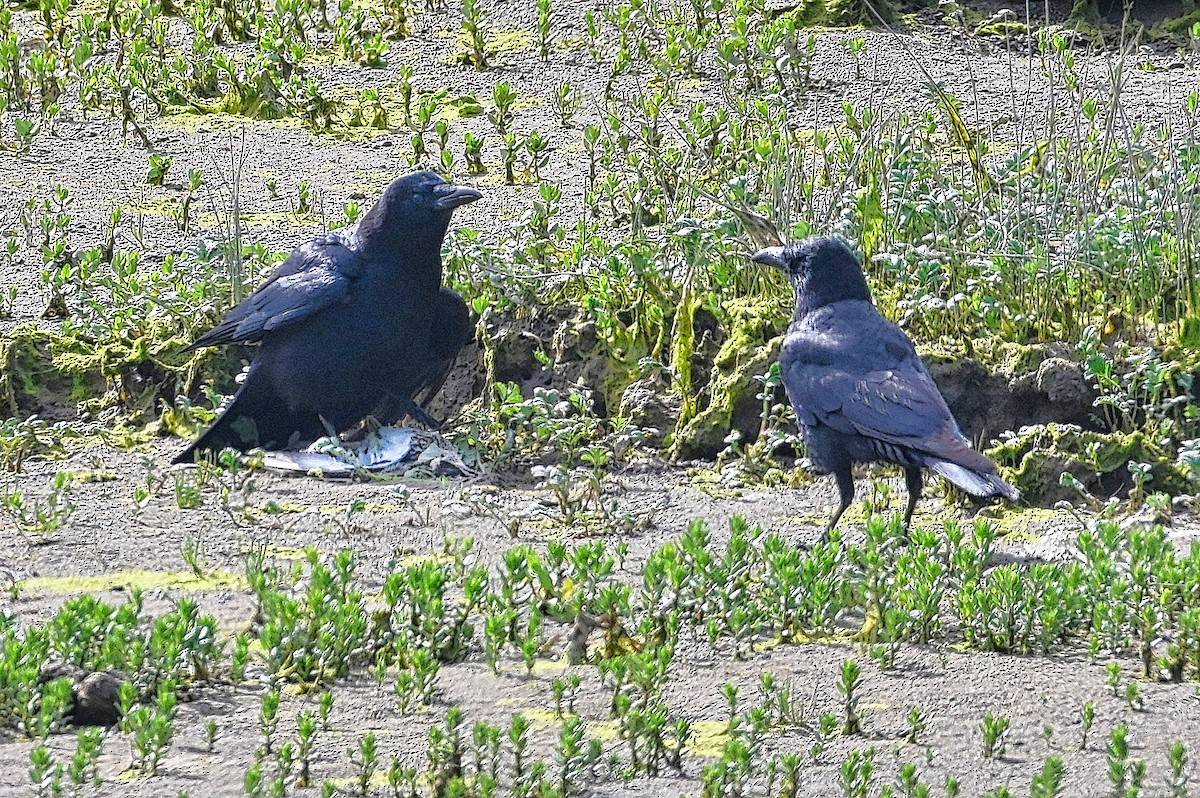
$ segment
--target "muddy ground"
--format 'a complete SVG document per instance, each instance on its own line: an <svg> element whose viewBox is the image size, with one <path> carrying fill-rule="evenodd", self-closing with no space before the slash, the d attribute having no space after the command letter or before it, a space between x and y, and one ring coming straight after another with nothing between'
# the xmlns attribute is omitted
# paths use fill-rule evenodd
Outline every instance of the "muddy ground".
<svg viewBox="0 0 1200 798"><path fill-rule="evenodd" d="M792 681L809 722L842 706L835 687L842 660L855 657L863 666L863 737L836 737L805 774L806 795L840 795L839 767L850 749L876 749L877 785L891 783L903 762L916 763L925 782L939 787L948 776L959 780L963 795L980 795L1005 784L1021 795L1048 755L1064 758L1066 795L1111 795L1104 744L1114 726L1130 725L1133 757L1148 761L1147 795L1158 795L1167 773L1166 751L1175 740L1200 740L1200 701L1194 684L1141 683L1144 706L1134 709L1109 686L1105 658L1092 662L1080 646L1049 657L990 654L943 647L904 646L893 670L880 670L863 644L784 645L741 662L714 652L695 630L685 634L674 666L667 700L702 731L684 760L685 774L632 780L601 776L590 795L696 795L700 770L720 753L728 710L720 689L732 680L750 701L764 671ZM128 582L144 587L148 616L168 611L181 595L191 595L232 634L249 628L255 606L248 589L237 586L250 547L266 544L271 555L287 561L308 545L327 552L350 547L357 555L359 583L370 595L396 561L440 551L445 534L475 537L479 561L495 567L500 554L515 543L575 538L573 530L527 528L517 542L499 521L462 512L463 499L502 486L494 495L500 506L513 513L537 504L548 514L545 492L507 478L390 484L324 484L311 479L263 476L256 480L255 500L285 503L296 512L254 525L235 525L212 497L203 508L180 512L168 490L134 519L131 494L146 472L143 458L165 459L175 447L165 442L147 454L99 450L65 465L100 463L116 480L82 485L75 491L79 509L69 531L36 547L8 530L2 539L6 568L29 581L17 601L6 597L0 607L32 624L48 617L67 596L88 588L113 605L125 602ZM466 662L442 667L437 699L427 712L400 714L389 678L381 684L366 672L336 683L332 728L320 735L313 766L316 778L347 785L354 772L348 753L368 730L378 735L382 761L396 755L409 765L423 765L426 726L440 722L448 706L462 706L469 721L505 722L518 710L534 720L534 751L553 762L552 679L572 671L585 681L577 707L595 735L609 728L607 691L599 687L594 665L566 666L561 657L568 627L549 623L545 636L552 642L531 679L517 657L507 656L495 677L476 651ZM800 544L814 540L833 492L824 480L807 489L714 488L689 469L651 466L614 475L622 508L654 515L655 525L644 533L604 539L611 548L622 538L630 545L622 578L637 583L646 554L680 535L691 518L706 518L714 533L714 549L728 537L728 519L739 514ZM258 740L262 669L251 666L245 684L201 689L179 708L175 742L156 777L123 782L130 750L114 730L107 739L99 795L242 795L241 776L251 765ZM1011 534L996 547L995 562L1053 560L1067 555L1079 525L1070 515L1042 513L1033 529L1024 529L1020 515L1003 521ZM7 736L0 741L0 784L24 785L30 743ZM1005 754L984 760L980 722L987 711L1011 718ZM295 734L295 714L316 700L284 692L280 738ZM770 737L774 750L808 752L815 739L810 729ZM921 505L916 523L927 526L963 512L932 498ZM207 577L195 580L182 554L186 540L200 541ZM908 713L919 706L929 720L916 745L905 741ZM1080 751L1082 707L1091 701L1097 716L1087 748ZM349 526L336 522L357 498L373 507ZM32 465L25 484L38 485L64 463ZM1194 537L1197 519L1183 518L1173 535L1181 544ZM50 738L65 760L75 750L72 734ZM217 720L221 735L210 753L204 731L209 720ZM860 515L845 526L849 540L862 539ZM1122 684L1135 678L1135 664L1125 660ZM2 795L28 794L25 786L0 787ZM396 488L412 491L402 510Z"/></svg>
<svg viewBox="0 0 1200 798"><path fill-rule="evenodd" d="M836 670L848 656L863 662L864 737L838 738L806 772L805 795L840 795L838 768L849 749L876 747L877 786L891 782L902 762L916 762L937 795L946 776L958 778L965 796L1006 786L1022 795L1048 755L1064 757L1067 795L1111 795L1103 746L1114 726L1129 723L1133 757L1148 761L1147 795L1165 795L1166 753L1172 741L1200 741L1200 700L1193 684L1143 683L1144 708L1134 710L1108 687L1104 661L1092 662L1081 648L1050 657L1023 657L905 646L893 671L881 671L854 643L780 647L741 662L720 658L699 640L678 653L668 698L683 716L719 727L727 715L721 685L735 680L748 695L765 670L792 680L809 702L810 718L839 709ZM280 558L311 545L323 551L354 550L365 589L378 585L394 559L439 551L445 534L474 537L481 562L495 562L515 541L498 520L459 512L461 496L492 489L497 504L515 511L546 499L527 477L486 473L474 480L406 481L412 503L398 503L394 484L329 484L310 479L259 476L252 500L292 505L296 511L253 525L237 524L210 499L200 509L179 511L168 491L137 512L133 496L150 468L162 469L184 442L166 438L131 453L96 444L63 462L28 462L18 482L22 490L43 496L60 468L104 471L112 479L78 484L72 494L78 508L68 528L48 541L29 541L0 516L0 577L28 581L17 598L4 594L0 609L37 624L74 593L87 588L114 604L125 601L131 580L145 587L149 615L165 611L186 593L230 633L248 628L253 607L249 590L188 581L184 541L199 541L208 571L241 574L249 547L265 543ZM174 174L201 167L215 184L244 138L249 157L241 196L251 238L282 250L319 231L320 223L291 216L299 182L310 180L332 221L352 195L373 199L388 180L406 171L407 133L400 131L352 140L313 135L291 123L257 123L217 116L152 120L146 128L157 150L175 157ZM929 27L901 37L869 31L863 81L857 81L834 32L822 34L815 72L825 81L813 124L837 120L843 99L889 109L930 108L914 58L965 103L972 122L1010 140L1034 141L1050 84L1038 60L1022 56L1022 45ZM94 246L114 204L138 221L147 252L164 253L188 243L156 209L181 190L144 184L147 154L110 119L84 119L67 108L54 136L39 137L30 153L2 156L0 230L19 230L17 215L25 199L64 184L75 198L71 230L77 246ZM594 91L607 71L592 64L581 44L581 9L564 11L559 46L544 66L531 47L514 44L488 72L452 64L459 12L418 16L418 36L395 46L384 70L331 66L327 81L359 87L395 81L401 63L419 63L418 86L488 97L496 79L509 80L526 102L518 106L517 125L547 131L554 144L550 176L563 184L567 219L579 212L583 187L575 169L581 124L597 119L597 102L586 102L574 128L559 129L546 100L564 75ZM382 761L393 755L420 765L427 730L452 704L464 707L469 721L505 722L517 710L534 718L538 755L551 759L550 681L562 671L554 650L530 680L513 659L494 677L478 656L442 670L438 700L428 713L400 715L390 690L363 673L336 684L332 728L319 737L313 775L345 785L353 770L347 753L367 730L379 735ZM736 514L801 544L814 539L834 494L826 479L799 488L701 488L710 481L687 468L652 462L613 475L622 506L655 519L646 531L630 536L626 575L635 583L646 554L678 536L692 518L706 518L719 541ZM115 730L107 735L99 796L239 796L257 738L261 670L251 667L246 684L202 689L180 707L174 744L155 778L124 781L130 748ZM1137 52L1129 62L1123 102L1130 119L1150 124L1173 115L1200 77L1195 62L1168 50ZM997 558L1024 560L1067 557L1079 524L1066 513L1040 511L1006 516ZM456 213L455 224L497 235L527 207L537 188L503 186L493 151L489 174L471 181L485 191L485 199ZM697 795L699 771L721 750L715 731L686 754L684 776L599 780L590 789L594 795ZM13 319L0 321L0 329L33 319L45 308L34 261L19 259L0 279L20 290ZM0 733L0 795L26 795L31 742ZM1013 719L1004 756L983 760L979 719L989 710ZM597 731L608 722L594 667L577 666L585 684L579 709ZM506 2L492 12L496 29L532 30L534 5ZM920 506L918 524L964 513L931 497ZM908 712L922 706L929 723L916 745L903 740ZM296 711L313 699L286 695L280 735L293 735ZM1098 714L1089 745L1080 750L1080 711L1091 700ZM808 751L812 736L800 732L770 740L779 751ZM1175 518L1174 534L1182 545L1200 534L1200 522L1184 514ZM1090 79L1103 82L1112 58L1080 55ZM347 525L333 521L358 498L373 505ZM214 751L206 751L203 729L210 718L221 726ZM70 734L52 737L51 747L69 756L75 740ZM526 527L520 539L540 546L550 533ZM860 515L847 526L850 539L862 536ZM463 131L488 124L481 118L463 121ZM265 187L269 177L280 186L277 199Z"/></svg>

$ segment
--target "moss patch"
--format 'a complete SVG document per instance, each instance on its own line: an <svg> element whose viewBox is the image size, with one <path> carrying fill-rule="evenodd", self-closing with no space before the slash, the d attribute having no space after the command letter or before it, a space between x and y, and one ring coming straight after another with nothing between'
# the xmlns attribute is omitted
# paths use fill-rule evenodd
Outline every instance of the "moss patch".
<svg viewBox="0 0 1200 798"><path fill-rule="evenodd" d="M765 300L748 298L731 301L726 306L729 334L716 355L707 388L709 400L707 406L692 418L684 416L669 445L673 457L686 459L715 456L725 445L724 441L731 429L738 428L750 439L757 428L753 421L757 416L759 384L754 378L767 372L779 354L786 322L777 304Z"/></svg>
<svg viewBox="0 0 1200 798"><path fill-rule="evenodd" d="M212 571L199 576L191 572L162 572L137 569L96 576L38 577L22 580L19 584L20 590L40 594L66 594L102 592L125 588L157 589L172 588L190 591L201 591L234 588L245 588L247 584L243 576L225 571Z"/></svg>
<svg viewBox="0 0 1200 798"><path fill-rule="evenodd" d="M1058 501L1079 498L1076 491L1060 484L1062 473L1069 473L1095 495L1105 497L1125 494L1134 483L1127 467L1130 462L1149 463L1152 478L1147 487L1147 491L1164 491L1173 495L1189 490L1188 482L1175 463L1174 453L1141 432L1123 433L1104 433L1084 430L1074 425L1047 424L1026 428L1020 435L987 451L989 455L1012 470L1005 474L1028 502L1050 506Z"/></svg>
<svg viewBox="0 0 1200 798"><path fill-rule="evenodd" d="M251 123L285 129L304 129L301 120L291 117L271 118L256 118L253 113L239 114L229 112L224 106L233 100L223 99L215 104L211 110L199 108L173 108L164 116L156 120L156 126L189 133L235 131Z"/></svg>
<svg viewBox="0 0 1200 798"><path fill-rule="evenodd" d="M1162 37L1182 35L1189 36L1192 28L1195 24L1200 23L1200 8L1194 8L1187 13L1177 18L1166 19L1150 30L1150 38L1155 39Z"/></svg>
<svg viewBox="0 0 1200 798"><path fill-rule="evenodd" d="M866 3L861 0L802 0L792 13L804 27L825 26L835 27L868 26L875 24L875 18ZM895 19L895 8L890 0L876 4L878 13L886 20Z"/></svg>
<svg viewBox="0 0 1200 798"><path fill-rule="evenodd" d="M697 756L719 759L723 753L725 745L729 739L728 729L729 723L725 721L702 720L691 722L691 738L685 747L687 751Z"/></svg>
<svg viewBox="0 0 1200 798"><path fill-rule="evenodd" d="M944 340L933 343L922 343L917 346L918 353L927 364L957 364L969 359L977 360L991 371L997 371L1006 376L1015 377L1035 372L1042 362L1054 354L1047 344L1026 344L988 339L981 342Z"/></svg>
<svg viewBox="0 0 1200 798"><path fill-rule="evenodd" d="M997 530L999 536L1010 542L1037 542L1043 537L1042 531L1058 522L1077 523L1068 511L1037 507L1013 507L998 503L989 510L989 521Z"/></svg>
<svg viewBox="0 0 1200 798"><path fill-rule="evenodd" d="M1073 0L1072 5L1069 21L1093 27L1100 25L1100 14L1097 0Z"/></svg>
<svg viewBox="0 0 1200 798"><path fill-rule="evenodd" d="M566 717L576 717L576 715L564 712L562 718L557 717L553 711L538 708L526 707L518 711L530 724L532 729L559 729ZM620 733L616 721L597 721L587 720L586 727L587 736L593 738L604 741L616 739Z"/></svg>
<svg viewBox="0 0 1200 798"><path fill-rule="evenodd" d="M637 341L630 340L626 349L615 351L610 342L601 337L596 322L589 320L570 319L559 325L552 338L553 366L556 384L571 384L588 386L593 392L597 412L608 416L619 407L624 392L637 377L637 363L646 353Z"/></svg>
<svg viewBox="0 0 1200 798"><path fill-rule="evenodd" d="M1024 22L1008 19L983 24L976 28L974 34L980 36L988 36L1002 38L1007 38L1011 36L1027 35L1030 27Z"/></svg>
<svg viewBox="0 0 1200 798"><path fill-rule="evenodd" d="M502 57L506 53L526 51L531 48L533 39L529 31L522 30L502 30L488 32L488 47Z"/></svg>

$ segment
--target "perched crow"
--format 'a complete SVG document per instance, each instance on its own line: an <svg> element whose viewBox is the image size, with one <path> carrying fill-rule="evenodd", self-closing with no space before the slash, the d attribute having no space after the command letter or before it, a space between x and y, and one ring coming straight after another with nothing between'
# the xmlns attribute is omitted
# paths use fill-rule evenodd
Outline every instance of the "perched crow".
<svg viewBox="0 0 1200 798"><path fill-rule="evenodd" d="M429 425L434 423L414 398L426 403L439 389L460 348L471 339L473 329L463 299L442 284L441 245L454 209L482 197L475 189L448 184L433 172L416 172L395 180L355 227L319 237L300 246L256 291L228 313L224 320L184 350L230 343L260 343L259 349L239 390L210 428L174 460L188 462L201 450L276 448L346 429L372 413L408 414Z"/></svg>
<svg viewBox="0 0 1200 798"><path fill-rule="evenodd" d="M843 243L830 237L811 237L780 247L769 247L756 253L751 260L785 269L795 291L795 312L782 347L780 363L786 389L801 425L808 456L819 473L834 473L841 500L824 530L827 537L855 495L851 465L856 462L888 462L904 467L909 499L903 522L907 530L922 488L922 468L931 468L974 497L1002 496L1016 502L1020 494L1000 477L993 461L970 448L907 334L877 312L857 259Z"/></svg>

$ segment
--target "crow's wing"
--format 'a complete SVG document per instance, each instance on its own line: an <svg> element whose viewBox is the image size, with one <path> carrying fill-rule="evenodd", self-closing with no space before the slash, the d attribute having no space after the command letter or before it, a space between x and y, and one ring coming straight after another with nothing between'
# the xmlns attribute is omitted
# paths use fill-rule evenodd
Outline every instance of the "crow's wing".
<svg viewBox="0 0 1200 798"><path fill-rule="evenodd" d="M957 430L957 426L944 400L932 379L923 368L901 368L872 372L862 375L847 375L843 378L848 389L840 411L847 421L861 434L879 438L886 441L922 449L921 442L945 429Z"/></svg>
<svg viewBox="0 0 1200 798"><path fill-rule="evenodd" d="M475 328L465 303L457 293L448 287L442 287L430 307L432 314L430 321L429 342L423 362L413 371L400 374L401 380L376 407L372 414L386 424L410 415L422 423L434 427L440 426L426 411L426 407L440 391L457 359L460 350L473 340Z"/></svg>
<svg viewBox="0 0 1200 798"><path fill-rule="evenodd" d="M786 341L780 358L787 391L801 421L809 424L820 423L845 434L856 434L957 463L972 469L994 470L988 458L974 451L962 435L935 383L906 337L899 329L872 313L843 314L843 318L828 318L829 326L822 330L793 329Z"/></svg>
<svg viewBox="0 0 1200 798"><path fill-rule="evenodd" d="M789 396L817 421L845 433L855 433L903 445L912 445L953 421L946 404L927 373L898 368L855 373L830 365L808 365L793 363L785 372Z"/></svg>
<svg viewBox="0 0 1200 798"><path fill-rule="evenodd" d="M861 435L903 447L920 455L920 461L974 496L1002 495L1013 501L1020 500L1019 492L998 476L995 464L985 455L972 448L962 433L924 365L918 360L915 367L869 373L854 380L849 398L833 416L847 423Z"/></svg>
<svg viewBox="0 0 1200 798"><path fill-rule="evenodd" d="M435 303L436 309L430 332L430 367L426 376L414 394L413 401L422 408L428 404L441 389L462 348L474 339L475 325L471 322L469 312L464 301L458 293L447 287L442 287Z"/></svg>
<svg viewBox="0 0 1200 798"><path fill-rule="evenodd" d="M351 285L364 269L363 257L347 246L343 236L329 235L298 247L280 267L252 294L230 311L222 321L183 350L188 351L201 347L233 343L251 343L260 341L265 333L296 323L342 300L346 295Z"/></svg>

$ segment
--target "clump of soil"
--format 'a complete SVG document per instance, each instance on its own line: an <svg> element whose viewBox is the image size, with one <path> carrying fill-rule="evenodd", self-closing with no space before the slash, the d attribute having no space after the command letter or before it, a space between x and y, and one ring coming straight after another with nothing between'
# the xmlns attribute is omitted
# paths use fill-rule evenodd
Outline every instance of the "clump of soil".
<svg viewBox="0 0 1200 798"><path fill-rule="evenodd" d="M732 430L740 432L744 442L756 440L761 424L762 401L757 398L763 387L755 378L768 372L778 357L786 324L768 305L760 300L745 299L732 301L726 304L727 320L725 332L708 374L694 367L692 373L704 380L698 394L706 402L694 417L680 420L682 425L671 441L672 454L681 459L714 458L726 445L725 440Z"/></svg>
<svg viewBox="0 0 1200 798"><path fill-rule="evenodd" d="M1023 347L1019 355L997 370L991 370L976 358L925 354L924 360L953 414L967 437L978 443L986 443L1006 431L1014 431L1028 425L1055 423L1075 424L1085 428L1095 428L1091 413L1097 392L1085 375L1082 365L1061 356L1046 347Z"/></svg>
<svg viewBox="0 0 1200 798"><path fill-rule="evenodd" d="M1140 431L1128 433L1107 433L1083 429L1077 425L1051 423L1026 427L1019 434L987 452L1000 463L1014 469L1007 474L1026 500L1043 505L1079 498L1077 490L1061 483L1061 475L1068 472L1092 494L1106 497L1126 494L1134 485L1134 478L1128 467L1129 463L1147 463L1150 467L1150 479L1147 489L1176 495L1187 491L1189 487L1186 476L1176 465L1172 453Z"/></svg>
<svg viewBox="0 0 1200 798"><path fill-rule="evenodd" d="M120 697L122 687L127 680L124 675L106 671L89 671L67 663L44 667L40 679L44 683L63 678L71 679L73 703L66 716L76 726L114 726L121 720Z"/></svg>
<svg viewBox="0 0 1200 798"><path fill-rule="evenodd" d="M645 440L652 446L659 446L678 423L682 404L679 396L672 392L669 382L660 371L636 381L627 387L622 396L618 411L620 416L629 420L632 425L649 431Z"/></svg>

